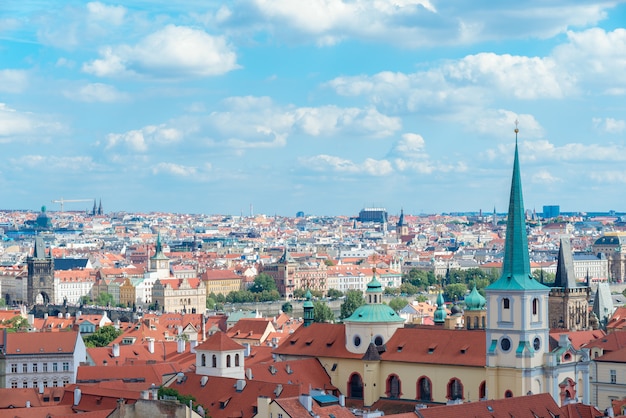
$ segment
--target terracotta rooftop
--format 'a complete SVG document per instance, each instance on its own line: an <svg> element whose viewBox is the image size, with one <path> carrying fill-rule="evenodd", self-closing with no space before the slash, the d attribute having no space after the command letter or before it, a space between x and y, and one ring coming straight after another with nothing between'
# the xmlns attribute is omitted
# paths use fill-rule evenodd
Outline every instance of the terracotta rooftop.
<svg viewBox="0 0 626 418"><path fill-rule="evenodd" d="M220 351L243 350L244 348L242 345L234 341L230 338L223 332L217 332L212 335L204 342L196 347L196 350L216 351Z"/></svg>

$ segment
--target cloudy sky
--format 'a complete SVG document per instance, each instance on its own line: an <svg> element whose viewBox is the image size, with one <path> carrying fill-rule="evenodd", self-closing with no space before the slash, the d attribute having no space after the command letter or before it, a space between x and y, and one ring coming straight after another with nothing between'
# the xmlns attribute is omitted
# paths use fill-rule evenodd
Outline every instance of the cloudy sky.
<svg viewBox="0 0 626 418"><path fill-rule="evenodd" d="M389 0L175 0L73 1L25 0L1 2L0 14L0 209L59 209L52 199L102 199L105 211L165 211L187 213L249 214L252 205L254 213L293 215L298 211L320 215L355 215L363 206L384 206L392 214L461 211L506 211L513 155L515 119L519 121L519 145L526 208L541 211L543 205L558 204L564 211L626 211L626 3L618 1L564 0L499 1ZM90 208L92 203L78 202L65 205L69 211Z"/></svg>

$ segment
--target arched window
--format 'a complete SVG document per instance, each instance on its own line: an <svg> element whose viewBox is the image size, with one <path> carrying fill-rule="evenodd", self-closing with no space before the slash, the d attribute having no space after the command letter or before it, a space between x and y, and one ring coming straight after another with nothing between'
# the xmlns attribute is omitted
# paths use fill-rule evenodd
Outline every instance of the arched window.
<svg viewBox="0 0 626 418"><path fill-rule="evenodd" d="M475 317L474 318L474 329L478 329L479 327L479 317L477 316Z"/></svg>
<svg viewBox="0 0 626 418"><path fill-rule="evenodd" d="M463 386L459 378L453 378L448 382L447 389L447 399L452 400L463 399Z"/></svg>
<svg viewBox="0 0 626 418"><path fill-rule="evenodd" d="M534 315L538 315L538 299L536 298L535 297L532 301L532 314Z"/></svg>
<svg viewBox="0 0 626 418"><path fill-rule="evenodd" d="M217 358L215 354L213 355L212 356L212 367L215 368L217 367Z"/></svg>
<svg viewBox="0 0 626 418"><path fill-rule="evenodd" d="M505 393L505 398L509 398L513 397L513 394L511 390L506 390Z"/></svg>
<svg viewBox="0 0 626 418"><path fill-rule="evenodd" d="M227 368L231 367L231 357L232 356L228 355L226 357L226 366Z"/></svg>
<svg viewBox="0 0 626 418"><path fill-rule="evenodd" d="M388 376L386 387L386 395L390 398L399 398L401 394L401 382L398 376L394 374Z"/></svg>
<svg viewBox="0 0 626 418"><path fill-rule="evenodd" d="M239 367L240 366L239 361L239 354L235 354L235 367Z"/></svg>
<svg viewBox="0 0 626 418"><path fill-rule="evenodd" d="M479 399L485 399L487 395L486 390L486 382L484 381L482 381L479 387Z"/></svg>
<svg viewBox="0 0 626 418"><path fill-rule="evenodd" d="M203 354L201 356L201 366L204 367L206 366L206 356L207 355Z"/></svg>
<svg viewBox="0 0 626 418"><path fill-rule="evenodd" d="M432 401L432 384L429 378L425 376L423 376L418 379L417 386L417 399L421 401Z"/></svg>
<svg viewBox="0 0 626 418"><path fill-rule="evenodd" d="M509 309L510 307L510 300L508 298L504 298L503 300L502 298L503 304L503 309Z"/></svg>
<svg viewBox="0 0 626 418"><path fill-rule="evenodd" d="M361 376L357 373L353 373L350 377L348 383L348 397L353 398L359 399L363 399L363 382Z"/></svg>

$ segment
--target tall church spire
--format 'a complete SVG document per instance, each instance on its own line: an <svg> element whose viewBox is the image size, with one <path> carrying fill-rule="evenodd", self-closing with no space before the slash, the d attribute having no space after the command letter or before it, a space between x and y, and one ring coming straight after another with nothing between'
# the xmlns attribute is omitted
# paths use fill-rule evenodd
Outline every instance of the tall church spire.
<svg viewBox="0 0 626 418"><path fill-rule="evenodd" d="M497 289L505 289L516 290L546 288L534 279L531 274L530 265L525 217L519 161L517 135L519 131L516 120L515 135L516 133L514 160L507 221L506 234L505 251L501 277L488 288Z"/></svg>

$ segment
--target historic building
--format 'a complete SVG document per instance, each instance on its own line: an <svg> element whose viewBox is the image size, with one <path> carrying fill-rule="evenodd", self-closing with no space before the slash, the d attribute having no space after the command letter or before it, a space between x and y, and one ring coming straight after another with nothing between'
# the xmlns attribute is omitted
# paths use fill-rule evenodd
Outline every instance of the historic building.
<svg viewBox="0 0 626 418"><path fill-rule="evenodd" d="M204 313L206 309L206 287L201 283L199 279L188 279L157 279L152 288L152 297L153 303L157 304L158 308L164 312L189 313Z"/></svg>
<svg viewBox="0 0 626 418"><path fill-rule="evenodd" d="M328 268L324 263L317 260L311 260L299 262L295 260L285 247L284 253L277 262L269 264L263 267L263 272L269 275L273 278L282 297L290 300L293 296L293 292L298 289L309 289L313 291L319 291L326 295L328 288L327 280L328 274Z"/></svg>
<svg viewBox="0 0 626 418"><path fill-rule="evenodd" d="M553 329L557 328L575 331L589 329L589 306L588 301L590 290L587 284L581 285L576 278L569 237L561 237L555 281L550 290L549 299L549 326Z"/></svg>
<svg viewBox="0 0 626 418"><path fill-rule="evenodd" d="M86 360L86 349L80 333L76 331L66 331L62 332L29 332L5 333L0 344L0 387L7 388L17 388L60 387L75 382L79 365Z"/></svg>
<svg viewBox="0 0 626 418"><path fill-rule="evenodd" d="M33 254L27 258L28 275L27 290L27 301L28 305L32 305L36 303L42 303L44 304L56 302L56 293L54 283L54 260L51 251L46 254L45 244L42 237L36 236Z"/></svg>
<svg viewBox="0 0 626 418"><path fill-rule="evenodd" d="M590 398L590 361L588 350L578 350L573 347L567 334L554 333L551 338L548 312L550 288L535 280L531 275L516 137L503 266L500 278L485 289L485 299L475 292L468 295L465 325L460 328L462 313L453 310L454 319L448 317L440 297L435 315L435 326L403 327L403 323L396 313L381 306L379 299L382 289L378 280L373 279L368 286L365 305L358 309L340 325L315 323L298 329L273 351L280 359L289 360L305 357L316 357L325 368L335 386L350 398L361 399L366 408L382 398L408 400L425 403L473 402L484 399L496 399L548 392L556 402L563 404L577 398L588 404Z"/></svg>
<svg viewBox="0 0 626 418"><path fill-rule="evenodd" d="M596 240L591 248L595 254L603 253L606 257L608 262L609 278L610 281L622 281L626 280L626 235L619 233L614 233L610 234L606 234Z"/></svg>

